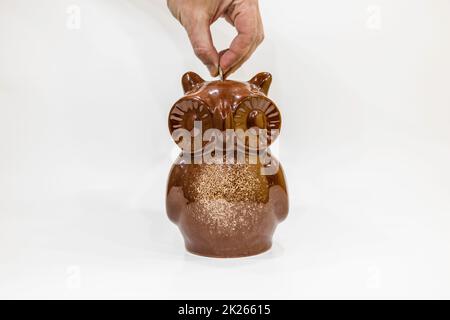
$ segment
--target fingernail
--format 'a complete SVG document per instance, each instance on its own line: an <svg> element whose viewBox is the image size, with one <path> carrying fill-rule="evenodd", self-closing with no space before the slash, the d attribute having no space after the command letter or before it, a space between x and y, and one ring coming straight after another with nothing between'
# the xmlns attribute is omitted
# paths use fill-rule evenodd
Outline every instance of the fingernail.
<svg viewBox="0 0 450 320"><path fill-rule="evenodd" d="M209 71L211 76L214 77L216 77L218 74L218 70L217 66L213 65L208 65L207 67Z"/></svg>

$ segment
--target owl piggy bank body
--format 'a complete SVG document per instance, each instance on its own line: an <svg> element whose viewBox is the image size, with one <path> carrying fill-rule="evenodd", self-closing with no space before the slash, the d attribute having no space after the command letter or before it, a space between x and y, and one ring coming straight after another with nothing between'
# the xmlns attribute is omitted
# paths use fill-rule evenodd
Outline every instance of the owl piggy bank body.
<svg viewBox="0 0 450 320"><path fill-rule="evenodd" d="M182 151L172 167L169 175L166 198L166 207L168 216L180 229L184 237L186 249L193 254L212 257L240 257L258 254L271 249L273 234L278 223L286 218L288 211L288 196L283 170L279 162L270 153L269 146L275 139L281 127L281 116L277 107L267 96L272 77L267 73L260 73L247 82L241 82L226 80L207 82L194 73L186 73L181 80L185 96L176 102L169 114L169 129L175 142L181 147Z"/></svg>

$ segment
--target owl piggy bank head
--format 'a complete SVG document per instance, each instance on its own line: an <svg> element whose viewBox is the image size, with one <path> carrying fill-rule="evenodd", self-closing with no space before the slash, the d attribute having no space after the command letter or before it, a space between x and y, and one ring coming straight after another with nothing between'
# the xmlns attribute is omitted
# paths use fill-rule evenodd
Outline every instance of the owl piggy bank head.
<svg viewBox="0 0 450 320"><path fill-rule="evenodd" d="M170 112L168 122L170 132L176 143L181 147L182 141L189 143L189 149L194 152L205 147L210 141L212 136L218 137L226 133L235 132L244 133L244 139L250 135L255 135L258 141L264 138L268 147L275 139L281 127L281 115L276 105L267 96L272 79L270 73L259 73L247 82L240 82L229 80L222 80L207 82L194 72L188 72L182 78L182 84L185 95L175 103ZM194 143L195 138L202 135L201 143ZM190 132L190 138L186 138L186 132Z"/></svg>

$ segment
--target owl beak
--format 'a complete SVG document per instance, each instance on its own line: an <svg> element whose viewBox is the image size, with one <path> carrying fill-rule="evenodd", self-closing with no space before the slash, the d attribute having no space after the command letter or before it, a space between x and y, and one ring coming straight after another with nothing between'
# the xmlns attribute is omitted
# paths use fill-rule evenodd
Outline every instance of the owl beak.
<svg viewBox="0 0 450 320"><path fill-rule="evenodd" d="M224 128L225 130L229 129L233 129L234 125L233 124L233 116L232 112L229 112L225 118L224 121Z"/></svg>
<svg viewBox="0 0 450 320"><path fill-rule="evenodd" d="M213 115L214 127L222 131L224 131L228 129L232 129L234 128L233 121L233 115L231 106L227 105L228 104L223 104L220 108L218 107L213 111Z"/></svg>

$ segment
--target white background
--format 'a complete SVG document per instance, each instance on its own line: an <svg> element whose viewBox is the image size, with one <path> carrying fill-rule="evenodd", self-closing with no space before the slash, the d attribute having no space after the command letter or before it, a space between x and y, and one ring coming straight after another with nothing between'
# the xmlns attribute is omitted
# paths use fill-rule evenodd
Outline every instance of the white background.
<svg viewBox="0 0 450 320"><path fill-rule="evenodd" d="M164 203L166 180L176 149L167 129L167 114L174 101L182 96L180 76L190 69L209 79L207 72L193 54L183 29L171 16L162 0L0 0L0 298L417 298L450 298L450 0L366 0L260 1L267 39L248 63L231 78L245 81L261 70L274 74L270 97L279 104L284 120L278 152L286 172L291 204L289 218L277 228L273 250L257 257L226 260L202 258L185 253L180 231L166 217ZM223 49L235 33L225 22L218 22L213 28L218 49ZM77 8L81 9L78 29Z"/></svg>

